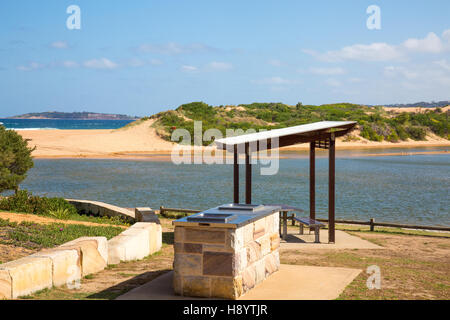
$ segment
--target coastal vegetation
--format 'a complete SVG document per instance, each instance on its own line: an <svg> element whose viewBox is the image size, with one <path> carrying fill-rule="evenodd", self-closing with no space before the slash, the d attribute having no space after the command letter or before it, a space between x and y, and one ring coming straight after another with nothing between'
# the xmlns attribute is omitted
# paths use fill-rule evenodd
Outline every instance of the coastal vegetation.
<svg viewBox="0 0 450 320"><path fill-rule="evenodd" d="M137 119L137 117L130 116L122 114L110 114L90 112L82 111L84 112L66 112L50 111L48 112L30 113L14 116L10 119L52 119L75 120L130 120Z"/></svg>
<svg viewBox="0 0 450 320"><path fill-rule="evenodd" d="M32 193L26 190L20 190L14 195L0 199L0 210L12 212L25 213L39 215L61 220L71 220L116 225L122 225L127 226L130 224L123 218L118 216L116 217L106 217L95 216L91 214L87 215L81 214L77 212L76 208L65 199L56 197L52 198L36 196L32 195Z"/></svg>
<svg viewBox="0 0 450 320"><path fill-rule="evenodd" d="M305 105L298 103L294 106L281 103L260 103L244 104L236 106L219 106L215 107L202 102L184 104L175 109L153 115L151 118L156 120L153 124L160 136L169 141L173 131L179 128L187 129L192 137L194 133L194 121L202 121L202 133L209 129L215 128L220 130L225 137L226 129L238 129L247 130L251 128L256 130L281 128L325 120L332 121L357 121L360 127L354 140L362 138L372 141L383 141L396 142L408 140L425 140L428 135L432 134L449 140L448 131L449 127L447 114L440 108L430 109L420 113L408 112L398 113L387 111L381 107L372 107L347 103L319 105ZM212 142L204 141L205 146Z"/></svg>
<svg viewBox="0 0 450 320"><path fill-rule="evenodd" d="M26 178L26 174L29 169L33 167L33 162L31 154L34 149L29 147L28 148L27 140L22 138L15 130L6 130L4 126L0 125L0 192L7 190L13 190L17 191L20 183Z"/></svg>

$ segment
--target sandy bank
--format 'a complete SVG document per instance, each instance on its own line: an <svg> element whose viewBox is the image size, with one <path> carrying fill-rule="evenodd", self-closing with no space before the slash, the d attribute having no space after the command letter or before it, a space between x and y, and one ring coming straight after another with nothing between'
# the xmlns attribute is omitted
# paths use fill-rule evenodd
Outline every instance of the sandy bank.
<svg viewBox="0 0 450 320"><path fill-rule="evenodd" d="M151 127L153 120L148 120L129 127L113 130L24 130L18 131L25 139L29 139L29 145L36 148L32 155L36 158L99 158L106 159L141 158L145 155L151 155L154 160L164 160L168 157L163 156L171 153L174 144L164 140L157 135L155 129ZM397 143L383 142L376 142L364 140L345 142L339 138L336 144L338 150L351 150L381 148L405 148L428 147L450 147L450 141L432 135L427 141L405 141ZM281 149L282 151L309 150L309 144L301 144Z"/></svg>

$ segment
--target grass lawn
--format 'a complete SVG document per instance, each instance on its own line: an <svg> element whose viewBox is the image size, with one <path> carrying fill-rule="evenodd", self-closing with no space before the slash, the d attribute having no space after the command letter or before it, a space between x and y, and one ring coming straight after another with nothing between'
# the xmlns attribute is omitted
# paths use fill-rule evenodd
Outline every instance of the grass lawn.
<svg viewBox="0 0 450 320"><path fill-rule="evenodd" d="M107 226L91 226L72 224L55 223L45 224L41 224L30 222L11 222L8 220L0 219L0 261L3 262L14 260L21 256L24 256L44 248L50 248L56 246L83 236L104 236L109 239L117 235L123 231L121 227Z"/></svg>
<svg viewBox="0 0 450 320"><path fill-rule="evenodd" d="M305 265L356 268L364 270L344 291L339 298L344 300L365 299L450 299L450 270L448 266L450 262L450 241L448 233L427 232L412 230L399 230L391 228L384 228L374 232L370 232L361 227L339 225L338 229L344 229L355 235L373 242L386 248L379 250L316 250L312 251L288 250L281 250L281 263ZM172 269L173 255L173 227L170 219L160 218L163 229L163 247L161 251L142 260L123 263L111 266L87 279L82 279L81 288L77 290L72 290L62 287L41 291L26 298L33 299L112 299L138 286L143 284ZM369 265L378 265L381 270L381 290L369 290L365 284L369 276L365 271Z"/></svg>
<svg viewBox="0 0 450 320"><path fill-rule="evenodd" d="M363 271L344 291L339 298L344 300L375 299L379 300L416 299L450 299L450 244L449 233L399 229L393 228L379 228L374 232L367 231L366 227L339 225L337 229L344 229L353 235L363 238L385 248L380 250L353 249L333 250L324 249L303 251L299 250L284 250L280 251L281 263L313 266L344 267L362 269ZM366 283L369 276L366 272L367 268L372 265L379 266L381 273L381 289L368 290Z"/></svg>

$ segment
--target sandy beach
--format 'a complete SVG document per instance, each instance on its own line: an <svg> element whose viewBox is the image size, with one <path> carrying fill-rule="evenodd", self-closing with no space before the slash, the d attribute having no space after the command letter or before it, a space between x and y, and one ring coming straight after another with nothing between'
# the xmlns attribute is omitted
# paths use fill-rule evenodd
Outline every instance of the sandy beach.
<svg viewBox="0 0 450 320"><path fill-rule="evenodd" d="M110 159L119 158L135 158L144 155L150 155L156 159L164 160L171 151L175 144L165 140L158 136L155 129L151 127L153 120L148 120L135 125L114 130L18 130L19 134L24 138L29 140L29 145L36 148L32 155L36 158L106 158ZM398 143L382 142L376 142L364 140L344 142L341 137L336 144L338 150L350 150L380 148L405 148L428 147L450 147L450 141L432 135L427 141L403 141ZM302 144L280 149L284 151L308 150L309 144Z"/></svg>

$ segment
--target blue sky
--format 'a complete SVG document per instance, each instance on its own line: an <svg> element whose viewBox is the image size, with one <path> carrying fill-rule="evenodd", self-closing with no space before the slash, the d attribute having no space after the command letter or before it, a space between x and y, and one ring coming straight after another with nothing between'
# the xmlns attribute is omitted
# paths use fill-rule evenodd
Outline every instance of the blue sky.
<svg viewBox="0 0 450 320"><path fill-rule="evenodd" d="M85 111L120 113L142 116L173 108L190 101L202 101L214 105L221 105L257 102L274 102L314 104L345 102L368 104L404 103L450 99L450 1L301 1L137 1L101 0L41 1L9 0L0 2L0 118L28 112L57 111ZM369 30L365 24L369 16L366 11L369 5L377 5L381 10L381 30ZM68 30L66 8L77 4L81 10L81 30Z"/></svg>

